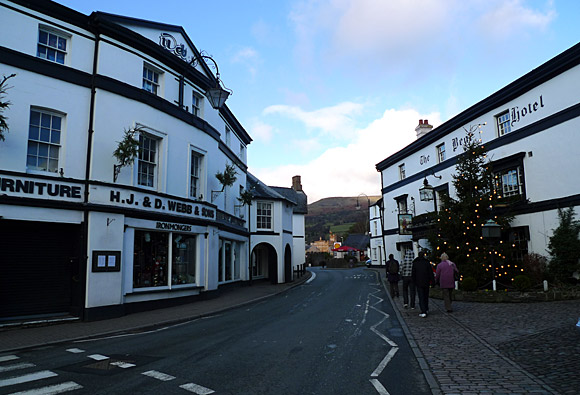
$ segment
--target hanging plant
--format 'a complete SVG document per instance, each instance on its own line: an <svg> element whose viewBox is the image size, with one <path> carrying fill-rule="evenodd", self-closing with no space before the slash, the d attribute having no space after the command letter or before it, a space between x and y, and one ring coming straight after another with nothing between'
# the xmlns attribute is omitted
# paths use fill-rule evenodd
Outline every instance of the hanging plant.
<svg viewBox="0 0 580 395"><path fill-rule="evenodd" d="M244 205L250 206L252 201L254 197L253 193L249 190L244 190L244 191L240 193L240 195L237 199L242 203L242 207Z"/></svg>
<svg viewBox="0 0 580 395"><path fill-rule="evenodd" d="M226 169L222 172L218 172L214 175L218 180L222 186L221 192L224 192L225 187L229 187L233 185L237 179L236 175L237 173L234 164L226 164Z"/></svg>
<svg viewBox="0 0 580 395"><path fill-rule="evenodd" d="M9 101L4 101L4 97L7 91L10 87L6 86L6 81L11 78L17 74L12 74L8 76L3 76L2 80L0 83L0 142L5 140L4 132L8 132L8 125L6 121L7 118L3 114L4 110L8 109L11 104Z"/></svg>
<svg viewBox="0 0 580 395"><path fill-rule="evenodd" d="M139 141L135 135L143 129L140 127L135 127L124 131L124 135L122 140L118 142L118 145L112 155L117 159L118 164L114 165L114 182L116 180L121 168L132 164L139 153Z"/></svg>

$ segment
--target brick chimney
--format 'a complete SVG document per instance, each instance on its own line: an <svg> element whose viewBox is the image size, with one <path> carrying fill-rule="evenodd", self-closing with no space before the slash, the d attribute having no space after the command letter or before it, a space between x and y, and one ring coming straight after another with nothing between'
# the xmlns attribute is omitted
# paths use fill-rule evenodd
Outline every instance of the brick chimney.
<svg viewBox="0 0 580 395"><path fill-rule="evenodd" d="M421 138L423 136L429 132L433 129L433 126L429 124L427 119L423 120L419 120L419 125L415 128L417 139Z"/></svg>
<svg viewBox="0 0 580 395"><path fill-rule="evenodd" d="M301 178L301 176L299 175L295 175L297 176L292 177L292 189L296 191L302 191Z"/></svg>

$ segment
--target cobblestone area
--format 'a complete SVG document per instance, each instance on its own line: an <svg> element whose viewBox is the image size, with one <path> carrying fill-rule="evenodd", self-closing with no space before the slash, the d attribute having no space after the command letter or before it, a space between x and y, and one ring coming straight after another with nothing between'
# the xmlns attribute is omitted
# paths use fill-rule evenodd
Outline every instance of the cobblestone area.
<svg viewBox="0 0 580 395"><path fill-rule="evenodd" d="M453 302L454 313L446 313L441 300L430 299L430 315L426 318L419 318L417 310L404 309L399 299L394 300L398 308L440 387L441 392L447 394L575 394L580 392L580 377L578 371L580 364L580 329L575 326L580 314L580 301L506 304Z"/></svg>

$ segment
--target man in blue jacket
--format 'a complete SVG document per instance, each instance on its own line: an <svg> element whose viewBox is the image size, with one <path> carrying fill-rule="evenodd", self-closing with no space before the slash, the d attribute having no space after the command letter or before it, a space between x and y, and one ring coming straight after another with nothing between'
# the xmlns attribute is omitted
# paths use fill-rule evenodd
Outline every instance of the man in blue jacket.
<svg viewBox="0 0 580 395"><path fill-rule="evenodd" d="M425 318L428 312L429 294L429 289L430 285L434 284L434 275L432 267L430 263L425 256L425 251L421 250L418 255L413 261L412 270L412 274L411 276L417 290L419 305L421 311L419 315L420 317Z"/></svg>

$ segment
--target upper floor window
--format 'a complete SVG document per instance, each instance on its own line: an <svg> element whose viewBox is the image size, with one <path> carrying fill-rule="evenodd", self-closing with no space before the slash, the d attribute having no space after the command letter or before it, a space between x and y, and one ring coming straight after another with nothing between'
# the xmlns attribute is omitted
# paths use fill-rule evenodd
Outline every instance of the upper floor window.
<svg viewBox="0 0 580 395"><path fill-rule="evenodd" d="M158 158L158 146L159 140L153 136L143 133L139 137L138 171L138 185L155 188Z"/></svg>
<svg viewBox="0 0 580 395"><path fill-rule="evenodd" d="M405 179L406 175L405 174L405 165L404 163L400 165L399 166L399 176L400 180L401 180Z"/></svg>
<svg viewBox="0 0 580 395"><path fill-rule="evenodd" d="M445 143L442 143L436 147L436 150L438 163L445 161L446 157L445 147Z"/></svg>
<svg viewBox="0 0 580 395"><path fill-rule="evenodd" d="M192 99L192 114L198 117L202 117L202 110L203 96L195 92L193 92Z"/></svg>
<svg viewBox="0 0 580 395"><path fill-rule="evenodd" d="M226 132L225 141L227 146L230 146L231 142L231 130L227 125L226 127Z"/></svg>
<svg viewBox="0 0 580 395"><path fill-rule="evenodd" d="M256 225L258 230L272 230L272 203L257 202L257 220Z"/></svg>
<svg viewBox="0 0 580 395"><path fill-rule="evenodd" d="M59 164L59 153L61 145L61 140L63 117L57 114L43 110L31 109L30 114L27 160L27 169L51 172L57 172Z"/></svg>
<svg viewBox="0 0 580 395"><path fill-rule="evenodd" d="M401 214L405 214L408 212L407 199L407 195L402 195L402 196L395 198L397 205L398 213Z"/></svg>
<svg viewBox="0 0 580 395"><path fill-rule="evenodd" d="M515 196L523 194L523 175L519 166L514 168L503 170L495 174L496 186L501 197L508 197Z"/></svg>
<svg viewBox="0 0 580 395"><path fill-rule="evenodd" d="M199 198L201 194L201 185L200 180L201 170L203 155L197 152L192 150L191 153L190 178L190 197L195 198Z"/></svg>
<svg viewBox="0 0 580 395"><path fill-rule="evenodd" d="M440 212L444 210L445 208L445 198L449 196L449 190L448 183L444 185L436 188L434 192L435 192L434 197L435 195L435 201L434 203L436 212Z"/></svg>
<svg viewBox="0 0 580 395"><path fill-rule="evenodd" d="M245 159L245 146L241 143L240 142L239 157L240 159L244 161Z"/></svg>
<svg viewBox="0 0 580 395"><path fill-rule="evenodd" d="M511 132L510 120L510 116L509 111L504 111L506 112L500 114L500 115L496 116L497 125L498 133L499 136L502 136L510 132Z"/></svg>
<svg viewBox="0 0 580 395"><path fill-rule="evenodd" d="M150 67L144 64L143 69L143 89L156 95L158 94L160 73L154 70Z"/></svg>
<svg viewBox="0 0 580 395"><path fill-rule="evenodd" d="M62 34L59 34L53 31L46 30L41 28L39 32L37 48L37 57L45 59L61 64L65 64L65 60L67 52L67 47L68 37Z"/></svg>

